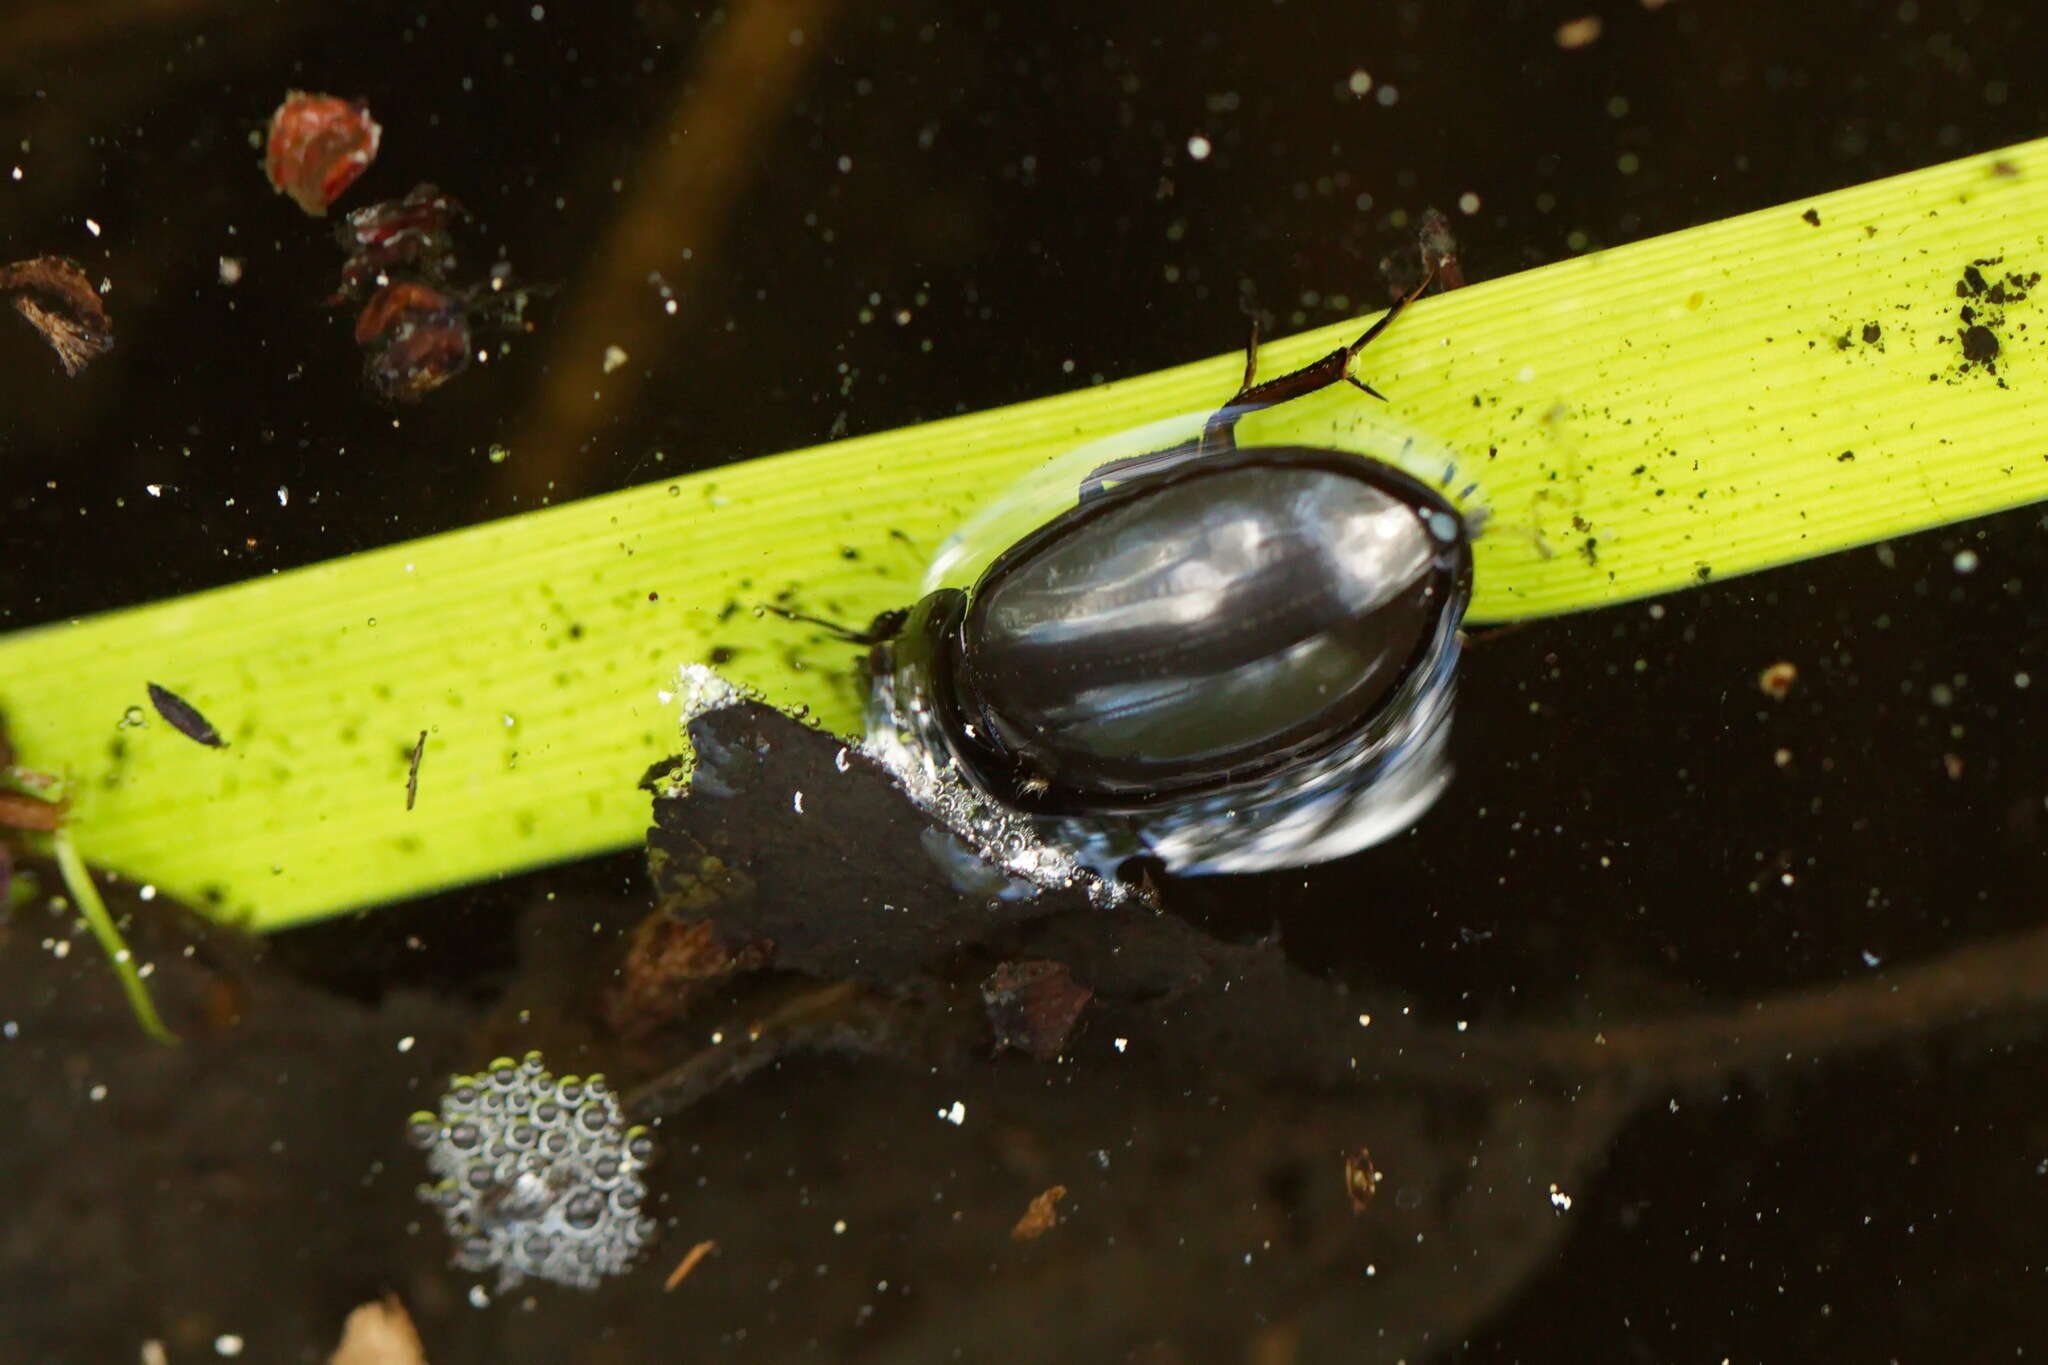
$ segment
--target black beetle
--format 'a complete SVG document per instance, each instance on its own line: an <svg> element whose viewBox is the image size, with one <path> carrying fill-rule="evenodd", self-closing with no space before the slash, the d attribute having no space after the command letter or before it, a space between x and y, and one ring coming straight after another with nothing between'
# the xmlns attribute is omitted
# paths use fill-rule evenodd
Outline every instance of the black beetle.
<svg viewBox="0 0 2048 1365"><path fill-rule="evenodd" d="M955 771L979 797L1026 818L1041 836L1107 876L1130 855L1153 855L1177 872L1245 871L1323 861L1383 840L1416 820L1449 780L1445 753L1460 623L1470 595L1472 524L1444 492L1404 468L1346 451L1302 445L1238 446L1234 430L1243 416L1345 380L1379 396L1348 372L1351 361L1429 282L1427 278L1350 345L1273 381L1254 383L1256 336L1240 391L1184 442L1096 465L1064 509L1004 547L967 587L938 586L906 613L886 613L871 630L869 746L903 766Z"/></svg>

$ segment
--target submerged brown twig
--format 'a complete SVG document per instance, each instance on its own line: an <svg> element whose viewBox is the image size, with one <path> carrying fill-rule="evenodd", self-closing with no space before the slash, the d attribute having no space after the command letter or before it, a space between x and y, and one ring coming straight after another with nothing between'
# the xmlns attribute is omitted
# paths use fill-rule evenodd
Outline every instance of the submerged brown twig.
<svg viewBox="0 0 2048 1365"><path fill-rule="evenodd" d="M634 188L591 257L589 272L574 288L556 325L548 378L511 428L520 458L505 465L516 496L527 499L572 497L589 482L580 448L636 397L647 374L683 332L649 287L650 277L675 269L686 248L700 268L710 256L759 161L758 148L822 43L822 32L838 7L834 0L746 0L729 8L725 23L709 36L633 172ZM615 364L606 358L623 354L631 364ZM671 296L678 313L687 301Z"/></svg>

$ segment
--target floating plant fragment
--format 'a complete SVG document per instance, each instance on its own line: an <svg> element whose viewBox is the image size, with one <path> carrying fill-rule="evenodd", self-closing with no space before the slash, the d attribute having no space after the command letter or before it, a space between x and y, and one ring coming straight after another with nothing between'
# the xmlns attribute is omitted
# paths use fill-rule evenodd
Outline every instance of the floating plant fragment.
<svg viewBox="0 0 2048 1365"><path fill-rule="evenodd" d="M455 263L451 222L463 212L460 204L430 183L421 183L400 200L385 200L350 212L336 231L337 240L347 256L343 266L341 284L329 302L335 306L355 298L371 286L386 283L391 272L401 270L433 280L443 280Z"/></svg>
<svg viewBox="0 0 2048 1365"><path fill-rule="evenodd" d="M275 189L290 196L309 216L323 216L329 206L359 178L376 157L382 132L363 102L293 90L273 114L268 132L265 171Z"/></svg>
<svg viewBox="0 0 2048 1365"><path fill-rule="evenodd" d="M356 322L354 340L366 351L365 377L383 398L404 403L416 402L466 369L471 355L471 331L466 309L456 296L418 281L396 281L381 288L369 301Z"/></svg>
<svg viewBox="0 0 2048 1365"><path fill-rule="evenodd" d="M420 1111L409 1119L410 1139L425 1151L436 1182L420 1186L420 1198L439 1211L455 1247L453 1265L477 1273L496 1270L500 1291L531 1277L586 1290L627 1269L656 1234L656 1221L640 1211L647 1193L639 1173L652 1156L652 1137L645 1128L625 1126L618 1098L600 1075L554 1077L538 1052L528 1052L521 1063L499 1057L480 1075L454 1077L436 1112Z"/></svg>
<svg viewBox="0 0 2048 1365"><path fill-rule="evenodd" d="M47 255L0 266L0 294L12 294L14 308L53 348L68 375L75 375L91 360L107 352L113 345L112 326L99 295L78 263L67 258Z"/></svg>

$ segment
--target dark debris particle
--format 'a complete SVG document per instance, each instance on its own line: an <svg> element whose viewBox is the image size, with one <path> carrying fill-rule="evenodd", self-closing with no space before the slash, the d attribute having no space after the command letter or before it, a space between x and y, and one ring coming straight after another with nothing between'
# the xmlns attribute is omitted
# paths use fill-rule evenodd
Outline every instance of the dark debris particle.
<svg viewBox="0 0 2048 1365"><path fill-rule="evenodd" d="M734 647L726 645L717 645L707 652L706 661L713 666L721 666L730 662L737 656L738 651Z"/></svg>
<svg viewBox="0 0 2048 1365"><path fill-rule="evenodd" d="M1986 291L1987 282L1976 264L1966 266L1957 285L1957 296L1963 298L1980 296Z"/></svg>
<svg viewBox="0 0 2048 1365"><path fill-rule="evenodd" d="M1696 568L1695 573L1698 581L1705 582L1711 578L1713 571L1712 566L1707 564L1699 564Z"/></svg>
<svg viewBox="0 0 2048 1365"><path fill-rule="evenodd" d="M1875 322L1870 322L1863 325L1861 332L1861 337L1865 344L1876 344L1881 340L1882 332L1880 325Z"/></svg>
<svg viewBox="0 0 2048 1365"><path fill-rule="evenodd" d="M1964 355L1968 361L1989 366L1995 361L2001 351L1997 335L1984 325L1972 325L1963 330L1960 338Z"/></svg>
<svg viewBox="0 0 2048 1365"><path fill-rule="evenodd" d="M1856 458L1853 450L1843 450L1836 458L1838 463L1844 463L1853 462Z"/></svg>
<svg viewBox="0 0 2048 1365"><path fill-rule="evenodd" d="M1808 208L1800 215L1803 221L1807 222L1810 226L1818 227L1821 223L1821 219L1816 209Z"/></svg>
<svg viewBox="0 0 2048 1365"><path fill-rule="evenodd" d="M197 742L210 747L225 748L228 744L215 727L193 706L175 694L153 682L148 682L146 686L149 697L158 714L176 730Z"/></svg>

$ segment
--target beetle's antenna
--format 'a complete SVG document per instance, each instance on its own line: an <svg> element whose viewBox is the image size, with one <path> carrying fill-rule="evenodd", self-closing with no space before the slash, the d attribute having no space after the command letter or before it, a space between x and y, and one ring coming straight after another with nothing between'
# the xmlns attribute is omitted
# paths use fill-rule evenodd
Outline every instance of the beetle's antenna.
<svg viewBox="0 0 2048 1365"><path fill-rule="evenodd" d="M866 629L856 630L839 623L771 604L763 604L762 609L788 620L816 626L849 643L866 647L875 645L896 637L908 613L901 609L893 609L879 613Z"/></svg>

